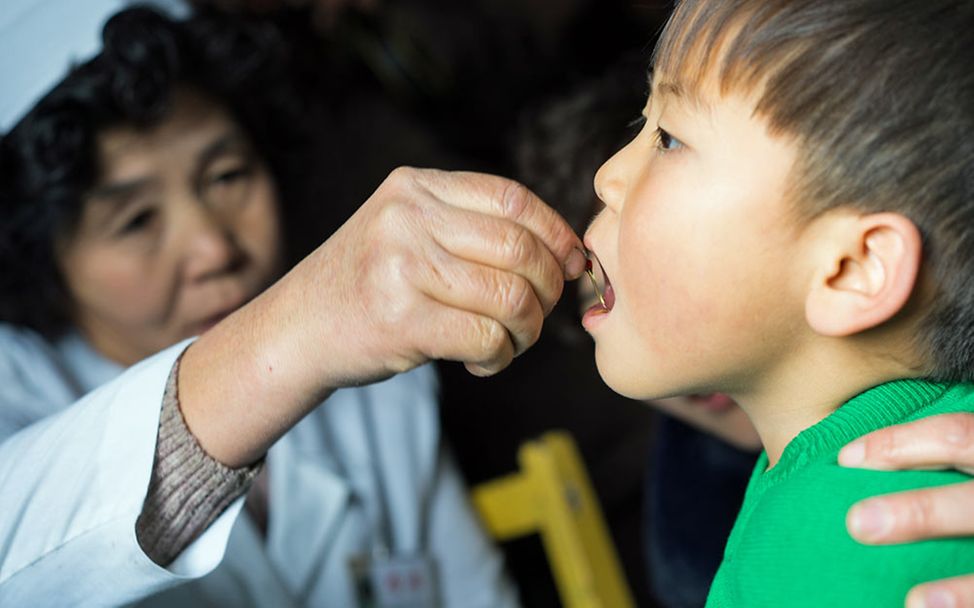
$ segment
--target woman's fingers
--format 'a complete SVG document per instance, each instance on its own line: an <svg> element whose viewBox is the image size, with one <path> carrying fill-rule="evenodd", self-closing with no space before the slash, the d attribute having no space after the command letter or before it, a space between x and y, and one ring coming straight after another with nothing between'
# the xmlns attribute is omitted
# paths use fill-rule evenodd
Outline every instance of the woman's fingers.
<svg viewBox="0 0 974 608"><path fill-rule="evenodd" d="M292 273L298 307L290 316L298 327L316 325L319 331L302 333L300 340L309 343L298 350L323 362L316 376L337 386L376 380L414 367L432 359L459 360L479 376L496 373L537 340L544 318L561 295L566 277L577 277L585 269L580 241L563 219L521 185L497 176L412 169L396 169L341 229Z"/></svg>
<svg viewBox="0 0 974 608"><path fill-rule="evenodd" d="M508 179L492 175L463 172L449 172L434 170L399 169L389 178L410 181L441 201L452 206L505 219L520 225L533 233L558 261L566 279L577 279L584 272L585 263L581 241L564 219L523 185Z"/></svg>
<svg viewBox="0 0 974 608"><path fill-rule="evenodd" d="M532 284L520 274L465 260L444 252L434 258L420 275L412 278L412 282L436 304L495 320L505 328L513 345L514 356L521 354L536 342L540 334L545 312Z"/></svg>
<svg viewBox="0 0 974 608"><path fill-rule="evenodd" d="M552 309L562 292L565 278L575 278L583 272L585 262L579 238L559 215L519 183L492 175L402 168L393 172L367 204L376 209L375 250L399 249L400 254L394 258L403 282L399 289L415 290L429 298L418 305L416 318L420 328L428 328L429 311L423 308L440 306L490 319L504 328L511 357L521 353L537 341L545 315ZM429 342L416 334L407 348L416 347L421 358L446 358L462 360L476 374L496 373L510 362L510 357L464 358L442 354L452 347L463 350L464 344L445 344L458 336L436 334L443 342ZM496 348L494 333L480 336L487 349ZM449 317L456 322L459 318L454 311Z"/></svg>
<svg viewBox="0 0 974 608"><path fill-rule="evenodd" d="M847 527L851 535L861 542L869 544L899 543L938 537L974 535L974 481L886 495L861 501L852 507L847 516Z"/></svg>
<svg viewBox="0 0 974 608"><path fill-rule="evenodd" d="M839 454L839 462L842 466L886 470L909 469L941 469L952 468L974 474L974 414L961 413L928 417L918 421L886 428L869 434L845 446Z"/></svg>
<svg viewBox="0 0 974 608"><path fill-rule="evenodd" d="M541 305L544 315L548 314L560 298L564 284L562 267L541 239L528 229L512 221L492 216L460 209L446 205L437 216L437 222L431 228L432 236L441 247L456 258L495 268L507 274L517 275L527 281ZM495 285L509 288L510 283L506 280Z"/></svg>
<svg viewBox="0 0 974 608"><path fill-rule="evenodd" d="M464 362L468 370L475 375L488 376L497 373L509 365L514 356L514 346L508 330L498 321L490 317L430 302L428 323L405 328L403 332L429 358Z"/></svg>
<svg viewBox="0 0 974 608"><path fill-rule="evenodd" d="M968 575L919 585L911 590L907 597L906 608L974 608L974 575Z"/></svg>

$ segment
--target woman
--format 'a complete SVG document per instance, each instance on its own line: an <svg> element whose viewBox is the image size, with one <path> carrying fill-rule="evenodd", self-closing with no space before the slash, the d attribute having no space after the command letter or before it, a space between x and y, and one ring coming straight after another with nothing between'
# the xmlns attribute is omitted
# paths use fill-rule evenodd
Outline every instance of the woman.
<svg viewBox="0 0 974 608"><path fill-rule="evenodd" d="M224 25L201 18L177 23L144 8L122 12L106 26L101 54L74 70L24 116L2 140L0 255L4 266L0 322L0 605L103 605L136 601L270 605L354 605L356 601L440 601L443 605L500 606L517 603L495 552L478 528L450 459L440 447L435 406L435 379L423 363L435 357L462 360L475 374L494 374L533 342L566 277L578 277L584 264L577 238L558 216L522 188L501 178L406 170L395 172L341 229L282 278L282 216L275 172L263 155L295 140L279 127L288 110L274 94L274 76L282 73L264 29Z"/></svg>

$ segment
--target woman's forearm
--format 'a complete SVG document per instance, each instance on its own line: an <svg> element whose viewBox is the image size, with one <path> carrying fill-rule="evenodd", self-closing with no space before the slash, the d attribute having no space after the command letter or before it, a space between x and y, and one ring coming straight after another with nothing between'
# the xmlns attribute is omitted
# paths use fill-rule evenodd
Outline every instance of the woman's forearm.
<svg viewBox="0 0 974 608"><path fill-rule="evenodd" d="M562 218L520 184L496 176L401 168L393 173L336 233L275 285L202 336L184 355L178 383L185 422L208 453L229 467L243 466L258 460L274 442L336 388L378 381L435 359L461 360L476 375L496 374L539 338L542 321L560 296L565 279L576 279L585 269L580 240Z"/></svg>

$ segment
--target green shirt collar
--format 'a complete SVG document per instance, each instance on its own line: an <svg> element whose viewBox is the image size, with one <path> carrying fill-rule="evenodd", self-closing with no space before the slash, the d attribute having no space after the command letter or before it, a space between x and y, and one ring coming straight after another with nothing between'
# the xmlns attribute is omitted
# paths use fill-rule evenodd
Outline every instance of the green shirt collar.
<svg viewBox="0 0 974 608"><path fill-rule="evenodd" d="M846 444L870 432L905 421L919 414L942 397L954 385L915 379L906 379L888 382L869 389L852 398L823 420L799 433L785 448L777 465L762 477L779 477L827 454L835 454ZM762 471L767 467L767 455L763 453L758 465Z"/></svg>

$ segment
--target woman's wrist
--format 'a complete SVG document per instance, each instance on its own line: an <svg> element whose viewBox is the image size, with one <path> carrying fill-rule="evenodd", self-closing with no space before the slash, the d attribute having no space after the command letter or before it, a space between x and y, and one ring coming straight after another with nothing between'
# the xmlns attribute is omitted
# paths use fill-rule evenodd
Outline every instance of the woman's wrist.
<svg viewBox="0 0 974 608"><path fill-rule="evenodd" d="M178 377L181 406L186 423L208 454L228 467L244 466L259 460L270 446L334 389L322 380L327 375L318 372L315 354L307 352L305 342L310 329L288 309L295 302L294 295L288 293L294 282L284 279L209 331L189 347L183 357Z"/></svg>

